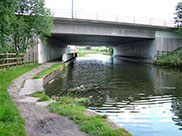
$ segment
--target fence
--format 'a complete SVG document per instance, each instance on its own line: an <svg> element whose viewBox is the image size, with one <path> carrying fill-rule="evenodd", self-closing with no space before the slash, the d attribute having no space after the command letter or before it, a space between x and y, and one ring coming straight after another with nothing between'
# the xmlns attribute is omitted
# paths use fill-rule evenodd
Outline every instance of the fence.
<svg viewBox="0 0 182 136"><path fill-rule="evenodd" d="M74 10L73 15L71 10L59 9L51 9L51 13L52 13L54 17L61 17L68 18L83 19L94 20L105 21L118 22L125 23L140 24L154 26L171 27L171 28L175 27L175 21L173 20L167 20L151 18L137 17L133 16L129 16L117 14L107 13L101 13L95 12L97 13L86 11L78 11Z"/></svg>
<svg viewBox="0 0 182 136"><path fill-rule="evenodd" d="M170 52L168 51L157 51L157 58L158 58L162 56L166 56L170 54Z"/></svg>
<svg viewBox="0 0 182 136"><path fill-rule="evenodd" d="M31 53L19 53L21 54L13 53L7 53L5 54L0 54L0 69L6 67L18 65L28 63L34 61L34 57L35 59L34 54L32 57Z"/></svg>

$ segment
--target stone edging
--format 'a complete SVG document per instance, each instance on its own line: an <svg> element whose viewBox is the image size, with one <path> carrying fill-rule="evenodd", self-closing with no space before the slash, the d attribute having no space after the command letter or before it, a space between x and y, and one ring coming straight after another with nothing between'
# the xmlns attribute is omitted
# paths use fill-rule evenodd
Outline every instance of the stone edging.
<svg viewBox="0 0 182 136"><path fill-rule="evenodd" d="M27 79L24 84L24 85L23 89L22 87L19 93L20 96L25 96L31 94L35 92L44 90L44 85L45 85L50 81L54 79L60 72L64 70L64 66L61 66L60 69L57 69L50 73L46 75L41 78L37 79Z"/></svg>
<svg viewBox="0 0 182 136"><path fill-rule="evenodd" d="M60 69L57 69L50 73L42 77L43 79L43 86L47 84L47 83L55 78L60 72L64 70L64 66L61 66Z"/></svg>

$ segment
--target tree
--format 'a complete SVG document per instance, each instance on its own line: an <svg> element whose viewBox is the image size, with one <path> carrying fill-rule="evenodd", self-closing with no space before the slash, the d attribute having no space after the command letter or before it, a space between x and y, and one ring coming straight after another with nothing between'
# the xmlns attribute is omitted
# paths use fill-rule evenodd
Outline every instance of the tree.
<svg viewBox="0 0 182 136"><path fill-rule="evenodd" d="M21 51L25 51L26 49L35 45L38 43L38 39L40 39L45 42L46 38L46 36L50 36L50 32L52 28L53 23L53 19L52 19L50 10L46 8L45 7L45 1L43 0L19 0L17 4L16 11L15 11L17 15L16 18L17 18L17 22L14 23L14 30L15 30L13 35L14 37L14 46L19 45L21 45Z"/></svg>
<svg viewBox="0 0 182 136"><path fill-rule="evenodd" d="M49 36L52 28L53 23L53 19L52 19L50 10L46 8L45 7L45 1L43 0L1 0L0 3L0 21L1 19L0 26L0 52L6 52L12 50L16 51L15 50L18 44L20 50L18 50L23 52L27 50L26 49L31 47L37 44L38 43L38 39L40 39L45 42L46 40L46 36Z"/></svg>
<svg viewBox="0 0 182 136"><path fill-rule="evenodd" d="M180 34L182 34L182 2L179 2L176 7L176 11L175 15L176 13L175 21L177 29Z"/></svg>
<svg viewBox="0 0 182 136"><path fill-rule="evenodd" d="M10 51L11 45L12 40L10 36L13 30L12 24L15 20L15 16L16 17L14 13L15 9L15 5L16 1L14 0L1 0L0 3L0 53L4 53L8 51L9 49Z"/></svg>

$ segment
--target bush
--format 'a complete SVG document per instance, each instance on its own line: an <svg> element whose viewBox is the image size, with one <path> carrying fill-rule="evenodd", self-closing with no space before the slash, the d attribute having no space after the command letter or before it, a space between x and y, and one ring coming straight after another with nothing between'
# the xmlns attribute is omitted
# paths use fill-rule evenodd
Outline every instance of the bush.
<svg viewBox="0 0 182 136"><path fill-rule="evenodd" d="M167 56L163 56L157 59L154 63L156 65L164 66L171 67L181 67L182 65L182 49L178 49L180 50L177 50L171 53Z"/></svg>

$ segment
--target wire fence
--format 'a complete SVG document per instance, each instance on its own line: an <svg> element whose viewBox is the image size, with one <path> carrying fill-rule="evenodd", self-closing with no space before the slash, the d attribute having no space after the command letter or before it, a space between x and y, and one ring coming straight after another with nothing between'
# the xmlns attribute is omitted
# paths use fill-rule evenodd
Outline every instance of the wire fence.
<svg viewBox="0 0 182 136"><path fill-rule="evenodd" d="M164 56L168 56L170 53L170 51L157 51L157 56L156 57L158 58Z"/></svg>
<svg viewBox="0 0 182 136"><path fill-rule="evenodd" d="M171 27L175 27L175 21L170 20L166 20L151 18L146 18L131 16L127 16L118 14L106 13L101 13L95 12L97 13L86 11L75 11L74 10L73 15L71 10L55 9L51 9L51 11L54 17L62 17L67 18L84 19L92 20L107 21L116 22L127 23L140 24L154 26Z"/></svg>

